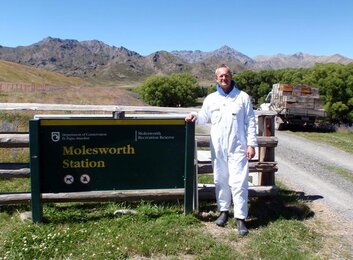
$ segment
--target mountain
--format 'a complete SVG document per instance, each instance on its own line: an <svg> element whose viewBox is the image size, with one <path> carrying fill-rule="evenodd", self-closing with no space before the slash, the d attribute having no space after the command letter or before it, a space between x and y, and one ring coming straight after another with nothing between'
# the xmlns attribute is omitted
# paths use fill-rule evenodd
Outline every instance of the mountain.
<svg viewBox="0 0 353 260"><path fill-rule="evenodd" d="M316 56L300 52L292 55L279 54L271 56L258 56L254 57L255 63L253 67L256 69L267 69L288 68L288 67L295 68L306 68L314 66L317 63L333 63L348 64L353 62L353 60L338 54L330 56Z"/></svg>
<svg viewBox="0 0 353 260"><path fill-rule="evenodd" d="M161 75L165 74L169 74L175 72L188 72L191 70L191 66L189 64L178 57L168 52L164 51L159 51L149 55L145 58L145 63L146 68L150 69L156 73Z"/></svg>
<svg viewBox="0 0 353 260"><path fill-rule="evenodd" d="M279 54L272 56L258 56L253 59L228 46L224 46L214 51L207 52L199 51L158 51L147 56L143 56L124 47L110 46L98 40L80 41L69 39L65 40L57 38L48 37L39 42L28 46L21 46L13 48L0 46L0 59L11 62L62 73L68 76L76 76L98 84L115 84L137 83L151 75L164 75L177 72L190 72L200 81L213 82L214 76L214 70L219 64L226 63L235 73L248 69L258 70L263 69L274 69L292 67L309 67L317 63L325 63L330 62L346 64L353 62L353 60L337 54L332 56L314 56L309 54L299 53L292 55Z"/></svg>
<svg viewBox="0 0 353 260"><path fill-rule="evenodd" d="M78 76L84 78L94 77L98 74L104 74L104 69L112 65L117 66L123 64L124 69L122 73L126 71L133 70L135 62L138 64L143 57L135 52L130 51L124 47L118 48L114 46L112 47L96 40L89 41L65 40L48 37L41 41L30 46L13 48L0 48L0 59L6 60L20 64L30 65L39 68L43 68L62 73L71 76ZM113 73L107 76L117 76Z"/></svg>
<svg viewBox="0 0 353 260"><path fill-rule="evenodd" d="M221 60L225 58L225 57L229 60L239 63L239 65L249 66L255 63L254 60L247 56L225 45L225 46L221 47L221 48L211 52L203 52L198 50L196 51L172 51L171 53L176 56L189 63L196 63L203 62L206 60L212 60L216 59Z"/></svg>

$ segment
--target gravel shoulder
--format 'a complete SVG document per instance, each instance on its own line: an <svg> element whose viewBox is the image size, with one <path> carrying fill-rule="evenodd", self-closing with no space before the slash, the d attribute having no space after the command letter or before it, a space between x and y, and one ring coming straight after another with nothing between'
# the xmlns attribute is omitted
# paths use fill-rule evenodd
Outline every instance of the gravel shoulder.
<svg viewBox="0 0 353 260"><path fill-rule="evenodd" d="M343 169L353 175L353 155L339 150L328 145L314 142L301 137L296 136L287 132L277 131L278 143L276 150L276 160L278 163L278 171L276 174L276 178L293 190L303 193L304 197L310 201L315 212L315 218L320 219L326 229L327 234L331 235L335 234L336 239L341 240L340 244L348 245L348 250L352 255L353 249L353 183L348 181L343 177L330 170L333 167Z"/></svg>

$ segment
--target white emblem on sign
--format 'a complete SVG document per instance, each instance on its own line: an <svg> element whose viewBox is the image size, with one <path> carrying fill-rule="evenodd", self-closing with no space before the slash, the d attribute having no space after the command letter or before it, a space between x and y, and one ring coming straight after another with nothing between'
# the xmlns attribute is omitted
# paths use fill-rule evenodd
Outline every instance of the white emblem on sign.
<svg viewBox="0 0 353 260"><path fill-rule="evenodd" d="M51 132L51 138L53 142L58 142L60 139L60 132Z"/></svg>
<svg viewBox="0 0 353 260"><path fill-rule="evenodd" d="M72 184L74 181L74 177L71 175L66 175L64 178L64 182L67 184Z"/></svg>
<svg viewBox="0 0 353 260"><path fill-rule="evenodd" d="M82 174L84 175L81 175L80 179L81 183L86 184L88 184L90 181L90 176L86 174Z"/></svg>

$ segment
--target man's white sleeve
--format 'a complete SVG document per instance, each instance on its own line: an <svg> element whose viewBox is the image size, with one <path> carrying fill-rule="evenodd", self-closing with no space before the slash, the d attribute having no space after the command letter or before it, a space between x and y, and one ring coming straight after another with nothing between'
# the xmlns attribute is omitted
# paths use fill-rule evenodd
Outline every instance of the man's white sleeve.
<svg viewBox="0 0 353 260"><path fill-rule="evenodd" d="M256 122L255 115L254 113L252 104L250 100L247 103L246 110L247 118L246 122L247 126L247 145L250 146L256 147L258 146L256 132Z"/></svg>

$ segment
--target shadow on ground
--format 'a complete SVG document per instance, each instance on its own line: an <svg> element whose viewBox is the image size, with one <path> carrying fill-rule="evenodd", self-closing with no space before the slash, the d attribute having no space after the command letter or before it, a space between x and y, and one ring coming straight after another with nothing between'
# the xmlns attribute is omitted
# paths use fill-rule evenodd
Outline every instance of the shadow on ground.
<svg viewBox="0 0 353 260"><path fill-rule="evenodd" d="M253 229L262 226L266 226L270 223L279 219L286 219L305 220L314 216L314 212L310 208L306 202L322 198L319 196L306 196L302 193L295 192L290 190L279 189L277 195L272 197L265 197L249 198L249 214L247 220L247 226ZM203 202L200 206L200 211L199 218L203 221L211 222L216 220L218 216L216 203ZM203 214L206 212L212 212L215 214Z"/></svg>

